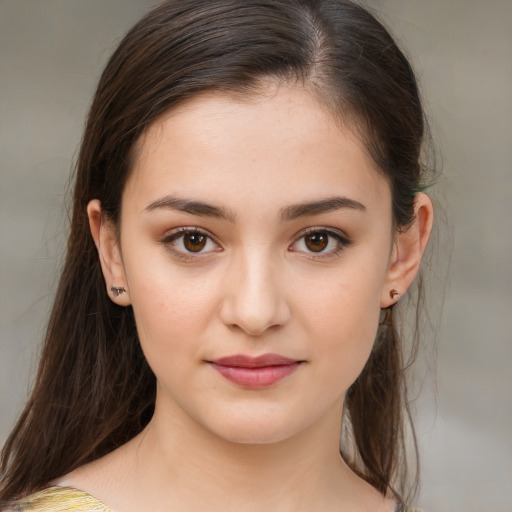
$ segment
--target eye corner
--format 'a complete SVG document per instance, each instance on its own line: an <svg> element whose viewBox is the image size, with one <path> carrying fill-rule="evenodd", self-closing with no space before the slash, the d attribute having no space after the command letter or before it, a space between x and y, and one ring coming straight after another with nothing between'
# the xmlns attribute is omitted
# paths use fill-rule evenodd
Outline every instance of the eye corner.
<svg viewBox="0 0 512 512"><path fill-rule="evenodd" d="M297 234L293 243L288 246L289 252L299 253L309 259L317 260L333 258L353 244L352 240L342 231L338 229L321 226L314 226L303 230ZM307 237L320 236L319 240L312 242L317 245L316 250L309 245L308 246ZM302 249L299 244L303 245Z"/></svg>
<svg viewBox="0 0 512 512"><path fill-rule="evenodd" d="M202 259L214 253L222 252L224 250L222 246L212 234L205 230L195 226L186 227L186 225L173 230L165 235L161 241L162 244L168 252L175 257L181 260L189 261ZM199 239L194 242L186 238L198 237ZM195 248L193 244L197 244Z"/></svg>

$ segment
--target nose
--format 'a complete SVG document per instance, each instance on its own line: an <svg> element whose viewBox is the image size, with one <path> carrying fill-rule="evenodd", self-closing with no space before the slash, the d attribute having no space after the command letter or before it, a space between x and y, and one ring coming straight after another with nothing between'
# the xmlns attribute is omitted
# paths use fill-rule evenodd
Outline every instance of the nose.
<svg viewBox="0 0 512 512"><path fill-rule="evenodd" d="M283 289L281 277L274 261L261 250L259 254L243 257L230 265L230 271L224 287L223 298L220 309L220 314L222 322L231 328L237 328L251 336L260 336L269 329L284 326L290 319L290 308Z"/></svg>

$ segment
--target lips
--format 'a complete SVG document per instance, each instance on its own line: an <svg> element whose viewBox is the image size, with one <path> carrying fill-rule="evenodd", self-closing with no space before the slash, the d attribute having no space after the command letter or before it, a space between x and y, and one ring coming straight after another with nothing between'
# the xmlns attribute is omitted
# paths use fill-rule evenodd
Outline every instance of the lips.
<svg viewBox="0 0 512 512"><path fill-rule="evenodd" d="M248 388L257 389L268 387L276 384L296 371L299 366L303 361L292 359L276 354L265 354L257 357L253 357L239 354L218 359L209 362L212 368L219 372L223 377L237 385Z"/></svg>

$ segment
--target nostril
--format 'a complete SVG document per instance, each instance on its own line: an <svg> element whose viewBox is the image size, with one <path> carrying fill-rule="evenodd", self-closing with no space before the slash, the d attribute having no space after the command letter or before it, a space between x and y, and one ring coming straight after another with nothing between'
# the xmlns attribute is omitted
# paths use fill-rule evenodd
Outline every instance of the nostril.
<svg viewBox="0 0 512 512"><path fill-rule="evenodd" d="M274 266L270 264L273 260L267 250L262 251L252 246L252 249L240 252L230 268L230 274L225 281L225 286L222 291L220 310L220 317L223 323L231 329L238 329L253 337L258 336L270 330L277 330L290 320L290 309L281 285L281 280Z"/></svg>
<svg viewBox="0 0 512 512"><path fill-rule="evenodd" d="M232 330L240 330L253 337L261 335L270 330L274 331L283 327L290 320L290 313L287 304L283 301L278 301L269 297L262 303L256 304L247 300L226 300L223 305L220 311L220 317L224 324Z"/></svg>

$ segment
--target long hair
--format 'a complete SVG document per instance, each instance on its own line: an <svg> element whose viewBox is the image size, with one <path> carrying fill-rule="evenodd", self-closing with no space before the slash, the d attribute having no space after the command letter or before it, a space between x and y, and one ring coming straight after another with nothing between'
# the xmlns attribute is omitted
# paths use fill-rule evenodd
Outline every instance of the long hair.
<svg viewBox="0 0 512 512"><path fill-rule="evenodd" d="M154 407L156 382L139 346L133 311L113 304L105 292L105 285L85 210L90 199L100 199L103 213L115 224L119 221L122 191L135 159L135 143L154 120L180 103L203 92L215 90L236 94L252 94L267 79L302 84L361 137L371 158L390 184L395 229L405 228L414 220L414 197L422 182L420 154L424 133L424 117L415 77L409 63L384 27L366 10L347 0L171 0L152 10L125 36L103 71L89 114L76 169L72 217L67 254L49 323L33 392L2 451L0 501L6 502L39 488L55 478L112 451L138 434L150 420ZM371 358L346 395L344 419L349 435L341 453L353 469L382 493L393 492L400 500L409 470L404 461L407 412L406 384L401 343L390 310L378 332Z"/></svg>

